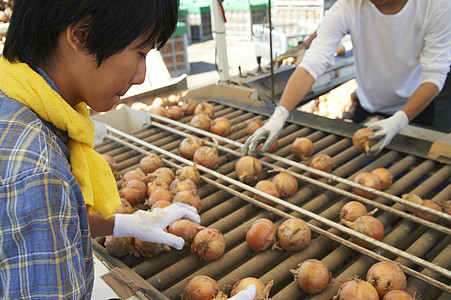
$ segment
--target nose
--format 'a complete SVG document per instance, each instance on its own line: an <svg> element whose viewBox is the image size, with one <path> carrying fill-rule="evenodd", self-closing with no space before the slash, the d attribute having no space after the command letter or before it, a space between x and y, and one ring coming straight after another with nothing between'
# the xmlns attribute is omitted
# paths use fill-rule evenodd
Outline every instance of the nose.
<svg viewBox="0 0 451 300"><path fill-rule="evenodd" d="M146 59L140 59L135 71L135 72L132 77L131 82L131 84L141 84L144 82L146 73Z"/></svg>

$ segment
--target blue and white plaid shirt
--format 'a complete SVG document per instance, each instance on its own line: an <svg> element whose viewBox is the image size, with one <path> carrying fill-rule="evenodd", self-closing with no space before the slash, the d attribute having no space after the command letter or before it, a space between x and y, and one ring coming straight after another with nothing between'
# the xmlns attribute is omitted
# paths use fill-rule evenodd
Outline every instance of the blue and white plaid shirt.
<svg viewBox="0 0 451 300"><path fill-rule="evenodd" d="M91 240L86 209L81 190L71 171L69 160L70 153L64 143L68 141L67 133L58 129L42 119L32 111L17 101L10 99L0 89L0 299L90 299L93 286L93 265ZM38 70L52 88L57 90L53 82L42 70Z"/></svg>

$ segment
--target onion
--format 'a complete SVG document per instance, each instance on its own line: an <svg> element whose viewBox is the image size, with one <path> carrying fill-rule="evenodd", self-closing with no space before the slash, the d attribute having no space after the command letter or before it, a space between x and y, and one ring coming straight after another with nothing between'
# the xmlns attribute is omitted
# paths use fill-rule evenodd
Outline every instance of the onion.
<svg viewBox="0 0 451 300"><path fill-rule="evenodd" d="M142 158L139 163L139 168L146 174L152 173L153 172L159 168L162 167L163 163L160 157L153 153L150 154Z"/></svg>
<svg viewBox="0 0 451 300"><path fill-rule="evenodd" d="M282 172L273 177L272 181L275 185L277 190L279 193L281 197L289 197L293 195L297 192L298 184L296 179L294 176L287 172Z"/></svg>
<svg viewBox="0 0 451 300"><path fill-rule="evenodd" d="M291 147L292 152L295 157L301 160L306 160L310 158L313 154L315 149L314 146L313 142L309 139L305 137L299 137L301 138L296 138Z"/></svg>
<svg viewBox="0 0 451 300"><path fill-rule="evenodd" d="M247 277L242 279L234 285L230 295L232 297L236 295L238 293L243 290L248 286L252 284L254 284L256 288L256 297L253 299L267 299L267 297L264 297L263 294L265 291L265 286L263 282L257 278L253 277Z"/></svg>
<svg viewBox="0 0 451 300"><path fill-rule="evenodd" d="M147 185L146 193L149 198L150 196L154 191L162 189L163 190L168 190L169 187L167 183L159 181L151 181L153 182L149 182Z"/></svg>
<svg viewBox="0 0 451 300"><path fill-rule="evenodd" d="M268 149L266 152L268 153L272 153L276 151L278 147L278 140L276 140ZM260 150L264 144L262 143L258 145L257 149Z"/></svg>
<svg viewBox="0 0 451 300"><path fill-rule="evenodd" d="M167 102L166 99L164 99L160 97L156 97L152 102L152 107L163 107L167 106Z"/></svg>
<svg viewBox="0 0 451 300"><path fill-rule="evenodd" d="M165 251L170 251L170 250L169 246L157 243L143 241L136 238L134 240L134 248L132 251L135 257L153 257Z"/></svg>
<svg viewBox="0 0 451 300"><path fill-rule="evenodd" d="M422 205L423 203L423 199L417 195L415 194L403 194L402 197L403 199L416 204L418 205ZM405 206L407 211L413 213L417 210L414 208L409 206Z"/></svg>
<svg viewBox="0 0 451 300"><path fill-rule="evenodd" d="M362 216L367 215L368 212L365 206L361 203L357 201L349 201L341 208L340 215L340 219L343 219L350 222L353 222Z"/></svg>
<svg viewBox="0 0 451 300"><path fill-rule="evenodd" d="M378 293L380 298L384 298L385 294L392 290L401 290L407 288L407 282L406 277L404 273L399 266L392 262L388 261L383 261L372 265L368 271L366 277L366 281L373 285L376 289Z"/></svg>
<svg viewBox="0 0 451 300"><path fill-rule="evenodd" d="M192 165L194 166L186 166L176 171L176 175L179 180L187 179L191 179L197 185L200 181L200 174L196 166L196 164Z"/></svg>
<svg viewBox="0 0 451 300"><path fill-rule="evenodd" d="M271 220L265 218L261 218L254 221L251 226L248 230L246 234L246 241L248 245L252 250L257 251L263 251L269 248L275 243L276 239L277 228Z"/></svg>
<svg viewBox="0 0 451 300"><path fill-rule="evenodd" d="M161 107L153 107L150 111L150 112L159 116L167 118L171 118L171 117L170 113L165 109L167 108ZM153 122L164 123L164 121L159 120L155 119L154 118Z"/></svg>
<svg viewBox="0 0 451 300"><path fill-rule="evenodd" d="M376 190L380 190L381 188L381 184L379 179L374 175L368 172L361 172L355 177L353 181L364 186L372 188ZM374 193L368 192L358 188L352 186L352 190L354 194L371 199L375 198L376 196Z"/></svg>
<svg viewBox="0 0 451 300"><path fill-rule="evenodd" d="M441 217L439 216L433 215L429 213L422 211L418 209L414 209L414 214L420 218L436 223L440 223L441 219ZM442 210L440 206L435 202L431 200L427 199L423 199L423 201L422 206L430 208L440 212L442 212Z"/></svg>
<svg viewBox="0 0 451 300"><path fill-rule="evenodd" d="M199 257L200 260L211 261L216 259L222 256L225 250L225 240L222 234L219 230L212 228L205 228L198 232L195 237L191 246L191 252Z"/></svg>
<svg viewBox="0 0 451 300"><path fill-rule="evenodd" d="M227 118L223 117L220 117L213 120L210 127L210 132L217 135L222 136L224 137L229 135L231 127L231 124Z"/></svg>
<svg viewBox="0 0 451 300"><path fill-rule="evenodd" d="M203 275L198 275L194 277L189 279L188 280L185 285L183 292L181 296L181 300L209 300L214 299L218 292L218 283L213 279L207 276Z"/></svg>
<svg viewBox="0 0 451 300"><path fill-rule="evenodd" d="M301 289L305 292L311 294L316 294L321 292L326 288L328 284L330 279L330 275L329 271L327 267L324 263L319 260L315 259L308 259L301 263L298 267L293 273L296 281Z"/></svg>
<svg viewBox="0 0 451 300"><path fill-rule="evenodd" d="M206 102L202 102L198 104L195 109L194 112L195 115L203 114L208 116L209 118L213 118L214 116L214 107L210 104Z"/></svg>
<svg viewBox="0 0 451 300"><path fill-rule="evenodd" d="M391 290L384 296L383 300L415 300L411 295L404 291L400 290Z"/></svg>
<svg viewBox="0 0 451 300"><path fill-rule="evenodd" d="M262 176L262 166L258 159L252 156L244 156L237 161L235 165L235 172L238 178L241 182L248 183L252 183L259 180Z"/></svg>
<svg viewBox="0 0 451 300"><path fill-rule="evenodd" d="M377 168L372 171L371 174L375 175L379 180L381 184L381 189L383 190L389 188L392 183L393 177L389 170L385 168L381 167L379 168Z"/></svg>
<svg viewBox="0 0 451 300"><path fill-rule="evenodd" d="M168 190L174 193L174 195L182 191L188 191L194 194L198 193L197 192L197 187L195 183L190 179L182 179L184 180L175 179L170 185Z"/></svg>
<svg viewBox="0 0 451 300"><path fill-rule="evenodd" d="M198 114L193 117L190 122L190 125L194 127L205 131L209 131L211 124L211 118L204 114Z"/></svg>
<svg viewBox="0 0 451 300"><path fill-rule="evenodd" d="M370 129L366 128L361 128L355 132L352 138L352 142L354 146L358 151L368 153L371 147L377 143L377 140L368 140L368 136L375 132L374 131Z"/></svg>
<svg viewBox="0 0 451 300"><path fill-rule="evenodd" d="M293 218L285 221L280 225L277 232L277 236L279 243L281 247L288 251L296 252L301 250L305 248L309 243L311 239L311 232L310 228L305 221L298 218Z"/></svg>
<svg viewBox="0 0 451 300"><path fill-rule="evenodd" d="M173 222L173 223L168 226L168 232L177 236L182 237L185 241L185 245L187 245L191 244L195 236L200 230L204 228L203 226L202 226L198 223L193 222L187 219L180 219Z"/></svg>
<svg viewBox="0 0 451 300"><path fill-rule="evenodd" d="M148 105L145 104L141 102L135 102L131 104L131 108L134 110L143 111L147 112L148 108Z"/></svg>
<svg viewBox="0 0 451 300"><path fill-rule="evenodd" d="M153 181L158 181L163 182L169 185L173 180L174 180L175 176L174 172L169 168L165 167L160 167L149 175L148 177Z"/></svg>
<svg viewBox="0 0 451 300"><path fill-rule="evenodd" d="M146 184L143 182L137 179L133 179L128 182L127 182L126 186L119 191L119 193L120 197L125 199L133 206L139 204L143 202L146 196L147 190Z"/></svg>
<svg viewBox="0 0 451 300"><path fill-rule="evenodd" d="M258 129L263 126L263 122L259 119L254 119L250 120L247 120L246 122L247 126L248 134L251 135Z"/></svg>
<svg viewBox="0 0 451 300"><path fill-rule="evenodd" d="M309 167L316 169L326 172L329 172L334 168L335 164L333 160L329 155L325 154L319 154L315 156L314 156L310 163ZM313 173L312 172L312 177L317 178L319 178L323 176Z"/></svg>
<svg viewBox="0 0 451 300"><path fill-rule="evenodd" d="M377 292L373 285L372 285L366 281L354 277L340 285L337 295L333 297L333 300L343 300L354 299L375 300L380 300Z"/></svg>
<svg viewBox="0 0 451 300"><path fill-rule="evenodd" d="M275 197L279 199L279 194L275 185L272 181L266 180L260 180L255 186L256 189L260 191ZM259 201L272 206L275 206L276 204L275 202L268 199L259 195L255 194L254 198Z"/></svg>
<svg viewBox="0 0 451 300"><path fill-rule="evenodd" d="M183 111L181 107L177 105L173 105L168 108L168 112L170 116L171 119L175 120L179 120L183 115Z"/></svg>
<svg viewBox="0 0 451 300"><path fill-rule="evenodd" d="M449 215L451 215L451 200L446 200L442 202L441 207L443 207L443 212L444 212ZM450 228L451 226L451 220L445 220L445 222Z"/></svg>
<svg viewBox="0 0 451 300"><path fill-rule="evenodd" d="M121 176L122 186L124 188L127 183L128 182L133 179L136 179L140 180L144 182L143 179L146 175L139 169L134 169L136 170L132 170L128 171Z"/></svg>
<svg viewBox="0 0 451 300"><path fill-rule="evenodd" d="M185 190L177 193L174 197L172 202L175 203L179 202L180 203L184 203L193 206L197 211L199 213L201 209L201 200L199 196L194 194L190 191Z"/></svg>
<svg viewBox="0 0 451 300"><path fill-rule="evenodd" d="M196 150L194 154L193 159L194 162L207 168L213 169L218 166L219 158L216 147L202 146Z"/></svg>
<svg viewBox="0 0 451 300"><path fill-rule="evenodd" d="M384 235L384 228L382 224L379 220L374 217L370 216L361 216L354 222L350 222L345 220L341 220L341 222L356 231L379 241L381 241ZM367 241L357 238L353 238L355 242L363 247L370 249L376 247L371 243Z"/></svg>
<svg viewBox="0 0 451 300"><path fill-rule="evenodd" d="M121 199L121 204L120 206L116 208L115 213L126 214L130 214L134 212L133 208L129 202L126 199L122 198Z"/></svg>
<svg viewBox="0 0 451 300"><path fill-rule="evenodd" d="M117 172L117 165L114 159L111 155L104 154L102 155L107 162L113 174L116 174Z"/></svg>
<svg viewBox="0 0 451 300"><path fill-rule="evenodd" d="M181 107L185 115L193 115L195 109L198 104L196 100L189 98L187 98L183 100Z"/></svg>
<svg viewBox="0 0 451 300"><path fill-rule="evenodd" d="M188 136L187 138L183 139L179 145L178 150L180 155L185 158L190 160L193 159L194 154L197 149L204 145L204 141L199 138L195 136Z"/></svg>
<svg viewBox="0 0 451 300"><path fill-rule="evenodd" d="M131 253L133 248L133 238L131 237L122 237L116 238L111 235L105 237L105 241L104 245L106 249L107 252L114 257L115 257L119 258L127 255Z"/></svg>
<svg viewBox="0 0 451 300"><path fill-rule="evenodd" d="M145 204L151 206L157 202L158 201L165 201L172 202L173 195L172 192L169 191L165 189L158 189L154 191L153 191L148 199L147 199Z"/></svg>
<svg viewBox="0 0 451 300"><path fill-rule="evenodd" d="M168 106L176 106L180 100L180 96L173 94L172 94L167 97L167 102Z"/></svg>
<svg viewBox="0 0 451 300"><path fill-rule="evenodd" d="M170 201L162 200L158 200L160 201L156 201L151 207L150 211L152 211L158 208L162 209L171 205L172 203Z"/></svg>

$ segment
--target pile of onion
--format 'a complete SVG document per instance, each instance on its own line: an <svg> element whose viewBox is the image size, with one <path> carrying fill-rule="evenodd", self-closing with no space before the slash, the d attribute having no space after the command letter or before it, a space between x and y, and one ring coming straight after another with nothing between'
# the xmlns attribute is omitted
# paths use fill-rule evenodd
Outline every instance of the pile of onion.
<svg viewBox="0 0 451 300"><path fill-rule="evenodd" d="M258 129L263 126L263 122L259 119L250 119L252 120L247 120L246 122L248 133L250 135L251 135Z"/></svg>
<svg viewBox="0 0 451 300"><path fill-rule="evenodd" d="M196 194L194 194L190 191L185 190L177 193L174 197L172 201L172 203L184 203L194 207L197 211L199 213L201 209L201 201L200 197Z"/></svg>
<svg viewBox="0 0 451 300"><path fill-rule="evenodd" d="M370 129L366 128L361 128L355 132L352 138L352 142L354 146L358 151L368 153L371 147L377 143L377 140L368 140L368 136L375 132L374 131Z"/></svg>
<svg viewBox="0 0 451 300"><path fill-rule="evenodd" d="M102 155L107 162L113 174L116 174L117 172L117 165L114 159L111 155L104 154Z"/></svg>
<svg viewBox="0 0 451 300"><path fill-rule="evenodd" d="M174 172L169 168L165 167L160 167L149 175L148 178L153 181L159 181L167 184L168 185L174 180L175 176Z"/></svg>
<svg viewBox="0 0 451 300"><path fill-rule="evenodd" d="M297 192L298 184L296 179L294 176L287 172L282 172L273 177L272 181L275 185L275 186L281 197L289 197L293 195Z"/></svg>
<svg viewBox="0 0 451 300"><path fill-rule="evenodd" d="M272 153L276 151L278 147L278 140L277 140L268 148L269 149L265 151L268 153ZM260 150L261 150L261 149L264 144L262 143L258 145L257 149Z"/></svg>
<svg viewBox="0 0 451 300"><path fill-rule="evenodd" d="M269 283L266 287L265 285L262 281L257 278L253 277L246 277L237 282L233 287L230 296L233 297L248 286L252 284L254 284L256 288L256 295L254 299L269 299L269 293L273 283Z"/></svg>
<svg viewBox="0 0 451 300"><path fill-rule="evenodd" d="M315 156L314 156L309 165L312 168L326 172L329 172L334 168L335 164L333 160L329 155L325 154L319 154ZM313 173L311 173L312 177L317 178L319 178L323 176Z"/></svg>
<svg viewBox="0 0 451 300"><path fill-rule="evenodd" d="M350 201L344 204L340 211L340 218L341 220L345 220L350 222L354 222L355 221L360 217L368 214L368 212L365 206L361 203L357 201Z"/></svg>
<svg viewBox="0 0 451 300"><path fill-rule="evenodd" d="M384 228L381 222L377 218L370 216L367 215L359 217L355 222L350 222L342 219L341 222L356 231L360 233L380 241L383 239L384 233ZM370 249L374 248L376 246L368 241L357 238L353 238L354 242L364 247Z"/></svg>
<svg viewBox="0 0 451 300"><path fill-rule="evenodd" d="M237 161L235 165L235 171L236 175L241 182L248 183L252 183L261 179L262 175L262 166L258 159L252 156L244 156Z"/></svg>
<svg viewBox="0 0 451 300"><path fill-rule="evenodd" d="M154 191L153 191L149 197L146 201L145 205L153 206L156 202L161 201L165 201L172 202L173 195L174 194L166 189L158 189Z"/></svg>
<svg viewBox="0 0 451 300"><path fill-rule="evenodd" d="M193 115L195 109L198 104L196 100L189 98L187 98L183 100L181 107L182 110L185 115Z"/></svg>
<svg viewBox="0 0 451 300"><path fill-rule="evenodd" d="M126 200L133 206L144 202L145 199L147 194L147 188L146 184L142 181L137 179L133 179L129 181L128 181L126 185L119 192L120 197L125 199Z"/></svg>
<svg viewBox="0 0 451 300"><path fill-rule="evenodd" d="M174 195L182 191L188 191L194 194L198 193L197 192L197 185L190 179L184 179L182 180L176 179L170 184L169 189L169 191L173 193Z"/></svg>
<svg viewBox="0 0 451 300"><path fill-rule="evenodd" d="M202 275L198 275L194 277L189 278L185 285L183 292L181 295L181 300L209 300L214 299L217 294L219 289L217 281L208 276Z"/></svg>
<svg viewBox="0 0 451 300"><path fill-rule="evenodd" d="M132 249L132 253L137 257L153 257L165 251L170 251L170 250L169 246L163 244L148 242L143 241L136 238L134 240L134 248Z"/></svg>
<svg viewBox="0 0 451 300"><path fill-rule="evenodd" d="M380 300L377 292L373 285L364 280L359 279L358 277L355 277L347 281L346 281L340 285L337 295L333 297L333 300L361 299L368 300Z"/></svg>
<svg viewBox="0 0 451 300"><path fill-rule="evenodd" d="M163 165L162 159L160 157L153 153L149 154L150 155L145 156L140 160L139 164L139 168L146 174L152 173Z"/></svg>
<svg viewBox="0 0 451 300"><path fill-rule="evenodd" d="M168 232L177 236L182 237L185 241L185 245L190 245L196 235L200 230L204 229L205 228L198 223L193 222L187 219L180 219L173 222L173 223L168 226Z"/></svg>
<svg viewBox="0 0 451 300"><path fill-rule="evenodd" d="M386 294L385 295L383 299L384 300L415 300L411 295L404 291L400 290L392 290Z"/></svg>
<svg viewBox="0 0 451 300"><path fill-rule="evenodd" d="M171 119L175 120L179 120L183 115L183 111L181 107L177 105L173 105L168 108L168 112L170 116Z"/></svg>
<svg viewBox="0 0 451 300"><path fill-rule="evenodd" d="M381 190L381 184L379 179L374 175L368 172L361 172L355 177L353 181L364 186L372 188L376 190ZM375 194L361 189L360 188L352 187L352 190L354 194L371 199L375 198L376 196Z"/></svg>
<svg viewBox="0 0 451 300"><path fill-rule="evenodd" d="M194 127L205 131L209 131L211 124L211 118L204 114L198 114L193 117L190 122L190 125Z"/></svg>
<svg viewBox="0 0 451 300"><path fill-rule="evenodd" d="M306 160L310 158L313 154L315 149L314 150L314 145L312 141L309 139L305 137L299 137L301 138L296 138L291 147L292 154L297 158L301 160Z"/></svg>
<svg viewBox="0 0 451 300"><path fill-rule="evenodd" d="M139 169L136 169L125 172L121 177L122 187L125 187L126 183L133 179L137 179L142 181L146 183L146 182L144 179L146 175Z"/></svg>
<svg viewBox="0 0 451 300"><path fill-rule="evenodd" d="M311 230L305 221L298 218L292 218L283 222L279 227L277 232L277 236L278 242L282 248L288 251L295 252L299 251L305 248L310 243L311 237Z"/></svg>
<svg viewBox="0 0 451 300"><path fill-rule="evenodd" d="M112 236L106 236L105 239L104 245L106 249L107 252L114 257L120 258L130 254L132 252L133 246L133 238L131 237L122 237L116 238Z"/></svg>
<svg viewBox="0 0 451 300"><path fill-rule="evenodd" d="M271 247L275 243L276 239L277 229L273 222L270 220L265 218L261 218L254 221L251 226L248 230L246 234L246 240L247 244L252 250L257 251L264 251Z"/></svg>
<svg viewBox="0 0 451 300"><path fill-rule="evenodd" d="M299 264L297 270L291 270L300 288L305 292L311 294L316 294L322 292L328 286L331 275L327 267L324 263L319 260L315 259L308 259L303 262Z"/></svg>
<svg viewBox="0 0 451 300"><path fill-rule="evenodd" d="M200 174L197 168L195 162L193 166L186 166L176 171L176 177L180 180L187 179L191 179L197 185L200 181Z"/></svg>
<svg viewBox="0 0 451 300"><path fill-rule="evenodd" d="M223 117L218 117L213 120L210 127L210 132L217 135L222 136L224 137L229 135L231 127L231 123L230 122L227 118Z"/></svg>
<svg viewBox="0 0 451 300"><path fill-rule="evenodd" d="M163 107L153 107L150 111L150 112L159 116L167 118L171 118L171 116L167 109ZM163 123L165 122L160 120L154 119L152 119L153 122Z"/></svg>
<svg viewBox="0 0 451 300"><path fill-rule="evenodd" d="M213 118L214 116L214 107L210 104L206 102L202 102L198 104L195 109L194 112L195 115L203 114L208 116L209 118Z"/></svg>
<svg viewBox="0 0 451 300"><path fill-rule="evenodd" d="M193 159L194 154L197 149L204 145L204 141L201 139L195 136L189 136L184 139L183 139L179 145L178 150L179 154L184 158L189 159Z"/></svg>
<svg viewBox="0 0 451 300"><path fill-rule="evenodd" d="M115 213L124 214L129 214L133 213L134 210L130 203L125 199L123 198L121 198L121 205L116 208Z"/></svg>
<svg viewBox="0 0 451 300"><path fill-rule="evenodd" d="M407 288L407 281L406 277L404 273L399 266L394 263L390 261L382 261L372 265L368 271L366 277L366 281L373 285L376 289L378 293L380 298L384 298L385 294L392 290L401 290Z"/></svg>
<svg viewBox="0 0 451 300"><path fill-rule="evenodd" d="M152 181L147 183L147 196L150 197L153 192L157 190L163 189L164 190L168 190L169 186L167 183L163 182L158 180L159 181Z"/></svg>
<svg viewBox="0 0 451 300"><path fill-rule="evenodd" d="M225 250L225 240L220 230L212 228L205 228L198 232L195 237L191 245L191 252L199 257L200 260L211 261L216 259L222 256Z"/></svg>
<svg viewBox="0 0 451 300"><path fill-rule="evenodd" d="M275 197L278 198L280 197L277 189L275 185L272 181L266 180L261 180L255 185L255 189ZM254 198L259 201L272 206L275 206L276 204L275 202L268 199L262 196L256 194L255 193Z"/></svg>
<svg viewBox="0 0 451 300"><path fill-rule="evenodd" d="M217 166L219 162L219 158L216 147L202 146L195 151L193 158L193 161L197 164L201 165L207 168L213 169Z"/></svg>
<svg viewBox="0 0 451 300"><path fill-rule="evenodd" d="M381 184L381 188L382 190L386 189L391 186L393 178L393 176L388 169L381 167L379 168L377 168L372 171L371 174L375 175L379 180Z"/></svg>

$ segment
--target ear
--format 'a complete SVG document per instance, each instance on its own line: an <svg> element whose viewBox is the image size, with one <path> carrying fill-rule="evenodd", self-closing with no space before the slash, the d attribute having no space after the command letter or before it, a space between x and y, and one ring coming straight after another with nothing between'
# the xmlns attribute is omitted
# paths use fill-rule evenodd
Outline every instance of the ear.
<svg viewBox="0 0 451 300"><path fill-rule="evenodd" d="M66 34L67 40L72 49L77 52L81 52L85 51L85 45L88 33L89 33L90 27L90 17L86 17L86 18L75 24L71 25L70 26L66 28Z"/></svg>

